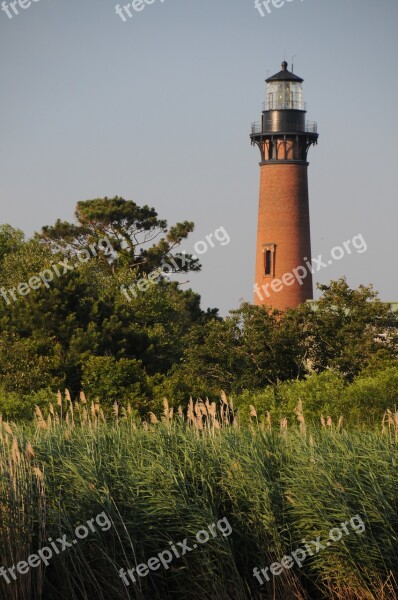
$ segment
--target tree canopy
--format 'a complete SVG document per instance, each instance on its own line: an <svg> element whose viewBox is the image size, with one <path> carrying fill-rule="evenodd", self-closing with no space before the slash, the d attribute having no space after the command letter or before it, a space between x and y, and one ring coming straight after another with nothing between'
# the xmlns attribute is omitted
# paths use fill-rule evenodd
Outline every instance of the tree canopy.
<svg viewBox="0 0 398 600"><path fill-rule="evenodd" d="M224 318L219 318L217 309L202 310L199 295L160 275L154 283L127 298L120 290L138 277L148 278L150 272L172 256L193 229L193 223L185 221L169 228L153 208L115 197L78 202L76 210L76 223L58 222L27 240L22 232L7 225L0 226L0 411L11 405L6 394L19 398L18 406L23 406L23 398L32 407L32 393L38 401L66 386L75 397L82 389L90 398L102 397L103 402L129 403L142 413L159 406L166 395L172 403L186 402L190 395L217 398L221 390L240 394L295 380L304 380L312 374L334 373L343 381L350 382L363 372L366 377L383 367L397 367L397 317L369 285L351 289L344 278L320 287L322 295L318 302L305 304L284 313L245 303ZM201 269L194 259L181 267L185 271ZM81 261L81 253L90 248L89 258Z"/></svg>
<svg viewBox="0 0 398 600"><path fill-rule="evenodd" d="M40 237L52 247L67 253L72 253L88 247L100 239L108 238L114 251L109 261L111 265L126 265L131 269L137 268L142 273L150 273L167 258L177 257L175 251L194 229L194 223L186 220L169 228L166 219L160 219L155 209L146 205L141 207L131 200L127 201L117 196L111 199L107 197L78 202L75 212L77 223L71 223L57 220L54 226L43 226ZM196 271L200 270L199 260L186 253L187 261L174 262L176 272Z"/></svg>

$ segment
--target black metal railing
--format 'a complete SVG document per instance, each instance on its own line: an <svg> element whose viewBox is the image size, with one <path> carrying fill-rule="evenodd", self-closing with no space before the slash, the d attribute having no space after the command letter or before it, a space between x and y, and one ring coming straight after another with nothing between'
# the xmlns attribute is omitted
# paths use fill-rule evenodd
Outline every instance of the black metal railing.
<svg viewBox="0 0 398 600"><path fill-rule="evenodd" d="M260 122L253 122L251 126L251 133L254 134L258 133L262 133L262 123Z"/></svg>
<svg viewBox="0 0 398 600"><path fill-rule="evenodd" d="M313 121L307 121L306 124L306 132L317 133L317 122Z"/></svg>

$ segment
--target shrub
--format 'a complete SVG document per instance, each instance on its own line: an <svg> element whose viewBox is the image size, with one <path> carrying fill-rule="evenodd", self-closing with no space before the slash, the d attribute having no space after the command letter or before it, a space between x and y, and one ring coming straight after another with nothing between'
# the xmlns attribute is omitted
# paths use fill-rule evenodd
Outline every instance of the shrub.
<svg viewBox="0 0 398 600"><path fill-rule="evenodd" d="M330 371L326 371L319 374L313 374L302 380L296 380L280 383L276 386L269 386L258 392L245 391L237 397L235 403L244 422L248 420L249 406L252 405L256 409L258 418L263 421L268 411L272 419L278 421L285 416L291 420L295 421L295 409L301 399L305 419L310 422L314 421L319 422L320 415L330 416L336 421L342 413L344 403L343 402L346 387L342 376Z"/></svg>
<svg viewBox="0 0 398 600"><path fill-rule="evenodd" d="M382 419L383 415L387 409L394 409L398 404L398 367L390 367L371 376L367 375L361 375L355 379L353 383L348 387L344 404L345 411L350 414L350 420L360 423L371 424Z"/></svg>
<svg viewBox="0 0 398 600"><path fill-rule="evenodd" d="M82 369L82 386L88 397L94 400L97 397L111 405L115 403L126 405L129 403L135 408L141 412L148 409L149 405L148 400L151 396L149 383L140 361L133 359L123 359L117 360L113 357L109 356L90 356L84 361Z"/></svg>
<svg viewBox="0 0 398 600"><path fill-rule="evenodd" d="M267 412L269 412L275 417L279 415L276 409L275 390L274 386L268 386L263 389L264 390L252 392L254 391L245 390L234 399L234 403L238 413L240 422L245 423L249 422L250 418L250 406L254 407L257 413L257 418L261 423L265 420Z"/></svg>
<svg viewBox="0 0 398 600"><path fill-rule="evenodd" d="M330 416L334 419L338 419L342 413L343 399L346 387L343 378L338 374L331 371L325 371L319 374L314 373L303 380L292 381L281 383L276 390L277 398L277 406L280 412L285 413L286 416L293 416L295 409L300 399L302 401L303 411L306 420L319 422L320 415Z"/></svg>

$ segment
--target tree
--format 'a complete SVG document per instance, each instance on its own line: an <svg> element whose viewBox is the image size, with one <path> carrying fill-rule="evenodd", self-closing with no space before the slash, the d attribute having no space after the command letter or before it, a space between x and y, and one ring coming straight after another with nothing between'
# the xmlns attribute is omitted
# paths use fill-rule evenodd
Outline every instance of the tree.
<svg viewBox="0 0 398 600"><path fill-rule="evenodd" d="M159 384L174 364L178 363L183 353L185 337L194 323L204 323L218 311L203 312L200 307L200 297L190 290L182 291L176 282L169 282L163 279L157 284L127 300L120 290L121 282L127 283L132 274L127 265L122 265L113 274L101 255L91 255L90 261L81 263L75 258L71 263L75 267L54 277L51 282L23 296L16 293L16 301L0 300L0 337L3 332L13 336L13 346L20 355L23 349L26 357L18 362L24 375L18 378L18 369L10 372L7 382L12 377L12 387L6 387L24 395L50 386L55 392L60 385L68 387L74 395L81 389L83 368L90 357L112 357L118 364L120 360L135 361L146 378L156 376ZM0 280L6 292L53 266L62 257L53 254L50 248L37 237L22 244L15 252L4 255L1 265ZM6 358L7 344L0 345L0 382L5 376L12 353ZM57 367L41 365L44 355L59 357ZM29 341L33 339L41 342L41 354ZM25 368L30 370L29 386L26 383ZM148 388L142 387L143 402Z"/></svg>
<svg viewBox="0 0 398 600"><path fill-rule="evenodd" d="M146 205L141 207L131 200L127 201L117 196L112 199L106 197L78 202L75 213L77 225L57 220L54 226L43 226L40 237L50 246L68 254L73 254L104 238L109 240L114 250L111 256L104 257L114 270L121 265L127 265L131 271L136 269L141 273L149 273L161 265L164 260L174 258L173 269L177 272L197 271L201 268L198 259L189 254L185 254L185 260L181 260L178 254L173 253L195 228L193 222L185 221L168 228L167 221L159 218L156 210Z"/></svg>
<svg viewBox="0 0 398 600"><path fill-rule="evenodd" d="M151 393L148 379L139 361L124 359L117 360L113 357L109 356L89 356L83 365L82 376L82 387L89 399L94 401L98 398L103 404L116 404L127 406L129 402L132 408L143 413L148 410L150 401Z"/></svg>
<svg viewBox="0 0 398 600"><path fill-rule="evenodd" d="M263 306L256 306L244 303L239 310L230 312L238 319L239 327L242 333L240 351L245 357L251 367L242 374L241 385L247 389L260 387L303 376L306 371L304 362L305 356L305 342L306 336L303 332L301 320L295 320L289 312L282 313Z"/></svg>
<svg viewBox="0 0 398 600"><path fill-rule="evenodd" d="M0 387L7 392L17 392L23 395L29 395L36 391L47 387L52 383L57 388L62 387L65 382L62 373L62 353L60 345L53 339L43 338L38 332L30 337L20 337L11 333L1 332L0 337Z"/></svg>
<svg viewBox="0 0 398 600"><path fill-rule="evenodd" d="M239 378L244 367L241 363L243 358L238 354L239 342L239 333L236 329L236 323L230 317L223 320L214 318L205 323L194 325L185 337L184 349L179 361L174 363L164 384L164 394L177 403L185 403L191 396L203 398L207 396L218 400L221 390L230 391Z"/></svg>
<svg viewBox="0 0 398 600"><path fill-rule="evenodd" d="M313 311L307 312L308 335L308 355L313 368L317 372L327 369L333 369L342 374L346 380L350 381L380 356L385 360L397 357L398 345L398 317L391 310L391 306L380 301L372 286L360 286L355 290L349 287L344 277L337 281L333 281L328 285L318 285L324 294L316 304Z"/></svg>
<svg viewBox="0 0 398 600"><path fill-rule="evenodd" d="M3 261L4 257L16 251L21 247L25 240L24 234L21 230L13 228L13 227L7 224L3 224L5 225L0 225L0 263Z"/></svg>
<svg viewBox="0 0 398 600"><path fill-rule="evenodd" d="M176 396L180 402L191 395L196 395L218 397L221 390L238 393L245 389L253 390L288 379L298 377L305 373L303 358L305 354L300 327L290 317L264 307L254 306L244 302L238 310L233 310L225 320L211 320L203 326L193 328L187 337L184 354L179 364L173 366L168 383L170 397Z"/></svg>

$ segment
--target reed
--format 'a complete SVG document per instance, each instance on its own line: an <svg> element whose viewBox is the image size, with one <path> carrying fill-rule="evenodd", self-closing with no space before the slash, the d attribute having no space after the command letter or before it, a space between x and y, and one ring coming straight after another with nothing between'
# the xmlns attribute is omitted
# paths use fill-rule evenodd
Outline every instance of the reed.
<svg viewBox="0 0 398 600"><path fill-rule="evenodd" d="M164 399L163 414L151 413L146 421L138 421L130 407L113 406L112 414L106 417L99 401L89 403L83 394L76 402L67 394L59 396L47 411L36 410L34 423L22 426L0 420L0 553L2 565L10 567L39 549L48 537L72 536L75 527L105 510L112 522L112 529L93 533L60 556L54 558L47 569L35 568L10 585L0 581L0 599L88 600L155 599L195 600L205 598L220 600L275 599L394 600L397 596L398 550L398 516L397 505L398 477L397 413L388 410L378 431L346 431L342 422L323 416L316 428L306 423L300 402L296 408L296 422L290 419L272 423L269 413L262 423L251 405L248 426L242 426L230 399L223 393L219 403L191 399L187 408L174 408ZM253 575L253 568L269 566L302 545L302 538L327 537L328 531L358 513L367 527L361 535L353 533L325 550L260 587ZM229 537L219 536L172 563L168 570L160 569L126 588L117 571L140 564L175 542L193 538L198 531L226 516L234 531Z"/></svg>

